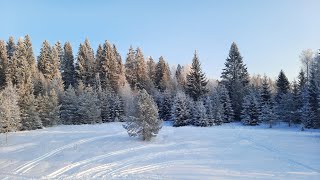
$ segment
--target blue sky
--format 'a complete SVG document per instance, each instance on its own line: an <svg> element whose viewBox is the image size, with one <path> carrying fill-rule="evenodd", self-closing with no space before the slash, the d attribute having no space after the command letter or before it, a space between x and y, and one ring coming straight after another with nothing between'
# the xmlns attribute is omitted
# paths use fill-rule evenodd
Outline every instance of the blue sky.
<svg viewBox="0 0 320 180"><path fill-rule="evenodd" d="M7 40L10 34L17 38L28 33L31 37L36 55L38 55L42 43L46 38L53 45L58 39L62 42L68 41L72 43L75 55L80 43L88 37L94 49L105 40L115 43L125 59L125 55L130 45L141 47L146 57L150 55L155 59L162 55L171 64L182 64L191 63L194 50L198 51L204 70L210 78L219 78L232 41L236 42L247 66L250 74L265 73L274 79L282 68L291 80L297 76L300 67L299 56L302 50L310 48L314 50L320 49L320 0L222 0L218 1L212 0L131 0L92 0L88 1L80 0L53 0L49 1L43 0L0 0L1 4L0 12L1 22L0 39Z"/></svg>

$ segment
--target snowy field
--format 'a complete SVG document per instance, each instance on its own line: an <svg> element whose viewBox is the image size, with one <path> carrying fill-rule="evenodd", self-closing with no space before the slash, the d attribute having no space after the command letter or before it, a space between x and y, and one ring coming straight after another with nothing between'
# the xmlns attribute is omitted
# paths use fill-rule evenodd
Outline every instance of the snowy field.
<svg viewBox="0 0 320 180"><path fill-rule="evenodd" d="M19 132L8 135L8 144L4 144L5 136L1 133L0 160L0 179L134 179L320 179L320 131L314 130L302 132L295 128L278 127L271 129L264 127L245 127L235 123L216 127L183 127L175 128L165 124L158 137L149 142L143 142L136 138L130 138L119 122L98 125L62 126L27 132Z"/></svg>

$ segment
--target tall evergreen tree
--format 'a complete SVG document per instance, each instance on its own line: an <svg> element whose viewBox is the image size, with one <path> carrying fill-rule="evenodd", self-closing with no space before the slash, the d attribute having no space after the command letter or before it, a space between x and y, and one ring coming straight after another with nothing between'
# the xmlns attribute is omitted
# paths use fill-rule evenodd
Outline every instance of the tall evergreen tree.
<svg viewBox="0 0 320 180"><path fill-rule="evenodd" d="M151 56L149 57L148 57L146 62L147 68L147 73L148 77L153 81L151 82L155 85L156 83L157 74L156 76L157 69L156 68L157 64L156 64Z"/></svg>
<svg viewBox="0 0 320 180"><path fill-rule="evenodd" d="M77 60L76 64L75 69L76 82L83 81L84 84L87 85L93 86L94 85L95 73L95 63L93 49L92 49L88 39L86 39L83 45L81 43L78 51Z"/></svg>
<svg viewBox="0 0 320 180"><path fill-rule="evenodd" d="M100 104L97 93L94 91L92 87L88 86L89 87L85 87L83 91L78 97L79 105L78 103L79 108L77 109L77 113L79 124L89 124L100 123L101 121L101 113Z"/></svg>
<svg viewBox="0 0 320 180"><path fill-rule="evenodd" d="M41 48L40 53L40 55L38 57L38 67L39 71L43 74L46 79L52 79L53 77L53 66L51 54L52 52L51 47L48 41L44 41Z"/></svg>
<svg viewBox="0 0 320 180"><path fill-rule="evenodd" d="M192 121L190 105L190 99L186 96L184 92L180 91L179 91L174 98L173 102L172 111L172 115L173 125L174 127L185 126L190 125Z"/></svg>
<svg viewBox="0 0 320 180"><path fill-rule="evenodd" d="M15 88L13 87L11 82L9 80L8 84L4 90L0 91L0 133L15 131L19 130L21 127L20 108L18 105L19 96Z"/></svg>
<svg viewBox="0 0 320 180"><path fill-rule="evenodd" d="M259 117L260 113L259 106L258 97L252 89L251 88L249 92L244 98L242 114L242 123L245 125L258 125L259 123Z"/></svg>
<svg viewBox="0 0 320 180"><path fill-rule="evenodd" d="M60 106L58 101L58 97L54 90L51 90L48 96L47 94L46 94L42 96L41 95L37 97L38 104L37 109L38 107L39 116L42 122L42 124L44 127L48 127L60 124Z"/></svg>
<svg viewBox="0 0 320 180"><path fill-rule="evenodd" d="M5 88L7 80L8 64L7 51L6 46L4 41L0 40L0 89L1 89Z"/></svg>
<svg viewBox="0 0 320 180"><path fill-rule="evenodd" d="M283 71L282 69L279 74L278 78L276 82L277 90L276 101L279 101L279 99L281 95L286 94L289 92L290 88L290 84L284 72Z"/></svg>
<svg viewBox="0 0 320 180"><path fill-rule="evenodd" d="M234 119L234 113L233 111L231 102L227 88L222 84L220 84L218 88L217 94L218 92L219 94L219 96L220 102L223 108L223 111L221 115L223 119L223 122L226 123L232 122Z"/></svg>
<svg viewBox="0 0 320 180"><path fill-rule="evenodd" d="M249 74L248 74L246 65L243 63L243 59L238 49L237 45L233 42L230 49L228 57L226 60L225 67L223 70L221 77L222 78L222 82L226 87L229 93L232 104L233 110L235 115L235 119L239 119L241 114L242 109L243 97L246 95L247 91L247 87L249 83Z"/></svg>
<svg viewBox="0 0 320 180"><path fill-rule="evenodd" d="M195 51L192 63L191 71L190 72L187 76L187 84L186 91L193 100L196 101L198 100L206 94L207 94L208 90L208 89L206 86L208 82L205 75L202 71L199 59L197 54Z"/></svg>
<svg viewBox="0 0 320 180"><path fill-rule="evenodd" d="M70 42L66 42L64 46L64 56L62 66L63 64L62 73L62 78L64 82L64 86L66 90L69 86L69 85L74 86L75 84L75 75L74 58L72 48Z"/></svg>
<svg viewBox="0 0 320 180"><path fill-rule="evenodd" d="M60 41L57 41L55 45L54 45L58 53L58 57L59 57L58 61L59 67L60 72L62 72L63 68L63 64L62 64L64 60L63 61L64 55L64 51L62 47L62 45Z"/></svg>
<svg viewBox="0 0 320 180"><path fill-rule="evenodd" d="M320 84L318 85L316 77L316 70L313 68L311 68L310 72L308 89L309 99L311 114L312 114L311 119L312 127L319 127L320 124L318 124L320 118L318 110L319 106L318 105L318 100Z"/></svg>
<svg viewBox="0 0 320 180"><path fill-rule="evenodd" d="M261 98L262 104L270 104L271 102L271 100L272 96L270 87L267 76L264 76L263 79L261 87Z"/></svg>
<svg viewBox="0 0 320 180"><path fill-rule="evenodd" d="M184 89L186 85L186 80L182 73L183 69L183 67L179 64L178 64L175 74L175 76L179 85L180 89L183 90L184 90Z"/></svg>
<svg viewBox="0 0 320 180"><path fill-rule="evenodd" d="M167 64L162 56L159 59L159 61L156 66L156 73L155 84L158 89L162 92L164 92L170 85L170 70Z"/></svg>
<svg viewBox="0 0 320 180"><path fill-rule="evenodd" d="M144 56L141 49L139 48L137 48L135 55L136 64L136 68L137 82L136 87L140 88L138 89L144 89L148 91L146 92L150 92L151 88L151 81L148 76L147 73L146 62L145 64Z"/></svg>
<svg viewBox="0 0 320 180"><path fill-rule="evenodd" d="M135 56L135 52L132 46L130 46L130 47L127 54L125 65L126 71L125 75L126 75L127 82L128 82L131 88L131 89L135 89L137 83L136 64Z"/></svg>
<svg viewBox="0 0 320 180"><path fill-rule="evenodd" d="M38 71L37 73L37 66L36 61L33 50L31 40L29 36L30 35L26 35L24 39L24 43L26 52L26 61L28 62L30 70L32 75L32 79L34 79L37 75Z"/></svg>
<svg viewBox="0 0 320 180"><path fill-rule="evenodd" d="M78 99L75 92L74 88L70 84L68 89L65 91L64 96L62 99L61 107L60 110L60 114L61 120L63 124L76 124L77 120L77 112L79 107L78 106Z"/></svg>
<svg viewBox="0 0 320 180"><path fill-rule="evenodd" d="M107 41L106 41L103 46L102 57L99 57L97 64L97 71L99 74L102 87L104 90L107 86L107 84L108 82L113 90L113 91L118 92L119 89L118 84L119 80L119 76L117 73L118 62L116 60L115 54L114 54L112 45Z"/></svg>

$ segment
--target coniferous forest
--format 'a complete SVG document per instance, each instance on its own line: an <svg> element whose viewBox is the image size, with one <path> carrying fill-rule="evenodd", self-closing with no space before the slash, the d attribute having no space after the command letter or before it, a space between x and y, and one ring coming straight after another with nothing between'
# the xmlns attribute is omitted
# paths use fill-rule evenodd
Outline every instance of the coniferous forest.
<svg viewBox="0 0 320 180"><path fill-rule="evenodd" d="M162 121L172 121L173 126L215 126L236 121L242 121L243 125L254 126L265 123L271 127L280 122L285 122L290 126L294 124L301 125L301 130L308 128L320 128L320 54L307 50L303 51L300 56L302 69L294 81L290 82L283 71L279 69L279 74L276 80L264 75L257 75L251 76L238 47L236 43L232 43L230 49L226 49L225 67L221 71L220 81L207 78L201 67L201 59L196 51L190 53L190 59L187 64L172 66L162 57L144 57L142 47L135 48L130 46L125 57L121 56L117 49L116 45L106 41L95 49L91 46L88 38L76 48L69 42L51 44L44 40L39 54L35 56L30 36L26 36L17 40L11 37L6 41L0 39L0 133L38 129L62 124L69 125L104 123L117 121L127 122L124 126L132 136L141 135L144 140L148 140L159 132ZM142 120L151 126L139 123Z"/></svg>

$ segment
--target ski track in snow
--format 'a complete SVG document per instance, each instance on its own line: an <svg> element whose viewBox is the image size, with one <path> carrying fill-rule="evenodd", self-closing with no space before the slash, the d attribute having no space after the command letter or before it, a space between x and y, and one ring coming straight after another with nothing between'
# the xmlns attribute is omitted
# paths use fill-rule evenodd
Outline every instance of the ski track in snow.
<svg viewBox="0 0 320 180"><path fill-rule="evenodd" d="M264 144L258 142L254 140L252 139L254 138L245 137L241 136L242 138L243 139L248 140L248 141L253 143L253 146L255 146L259 149L265 150L273 154L274 157L280 160L282 160L286 161L291 164L297 165L307 169L311 171L313 171L317 173L320 173L320 170L307 165L299 162L290 158L285 158L288 157L288 154L280 151L273 147L272 145L268 144L268 146Z"/></svg>
<svg viewBox="0 0 320 180"><path fill-rule="evenodd" d="M76 145L79 145L90 142L100 139L108 137L116 136L124 133L119 133L111 135L106 135L95 137L88 138L79 140L75 142L67 144L68 145L63 146L45 154L16 168L13 172L13 175L22 175L26 173L34 167L38 165L40 162L53 156L56 155L66 149L72 148ZM6 180L9 178L5 178L2 180Z"/></svg>
<svg viewBox="0 0 320 180"><path fill-rule="evenodd" d="M315 153L318 151L311 151L307 148L315 149L320 148L319 142L320 132L293 132L289 129L281 130L253 128L235 125L205 128L187 127L176 128L165 126L158 136L152 142L142 142L122 135L127 133L120 127L120 123L108 124L110 125L69 127L55 128L61 133L66 132L70 129L70 133L77 132L77 140L73 140L66 144L60 136L57 140L53 135L52 140L63 145L23 164L19 161L7 162L11 159L0 158L0 165L9 162L9 166L2 168L8 172L0 171L0 177L6 179L182 179L227 179L254 179L258 178L265 179L320 179L320 167L319 158ZM15 146L9 146L0 151L3 155L12 153L23 157L24 150L23 144L28 145L28 150L38 147L24 140L13 142ZM59 153L82 144L80 153L73 157L71 152L60 162L54 159L60 159ZM241 157L241 153L251 153L257 156L247 156ZM39 138L51 132L49 127L44 134L40 134ZM17 164L11 172L8 167ZM100 147L101 139L106 143ZM54 162L54 168L50 167L50 162ZM109 133L104 135L100 133L105 131ZM304 152L309 152L308 156L304 156ZM283 134L282 139L276 139ZM261 160L267 160L265 165ZM39 142L46 142L44 138ZM297 142L302 146L296 146ZM286 137L290 140L288 144ZM245 158L249 158L247 163ZM242 163L240 167L238 163Z"/></svg>

